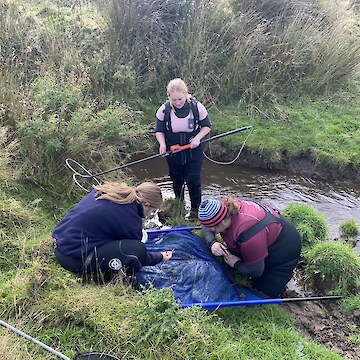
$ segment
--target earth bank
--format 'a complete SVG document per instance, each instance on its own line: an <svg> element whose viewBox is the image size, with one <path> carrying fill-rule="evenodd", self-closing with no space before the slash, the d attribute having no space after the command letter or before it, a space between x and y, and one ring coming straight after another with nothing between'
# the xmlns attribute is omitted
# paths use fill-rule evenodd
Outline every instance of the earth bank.
<svg viewBox="0 0 360 360"><path fill-rule="evenodd" d="M335 163L325 163L325 160L321 161L309 152L298 156L289 155L286 151L283 151L279 159L271 154L259 153L244 147L241 155L235 162L236 165L240 165L265 169L272 170L293 172L297 174L308 175L312 177L316 177L328 180L339 180L344 181L348 180L355 181L360 181L360 172L357 165L352 163L348 164L344 169L340 169ZM211 143L211 157L216 160L225 161L230 161L236 157L238 153L238 149L235 150L227 148L226 143Z"/></svg>
<svg viewBox="0 0 360 360"><path fill-rule="evenodd" d="M282 305L284 309L290 313L294 319L295 327L298 331L310 339L331 349L342 355L345 359L354 360L359 359L360 348L359 344L349 340L352 335L358 339L360 335L360 311L346 312L340 308L338 304L334 301L309 301L307 302L298 302L286 303ZM282 297L317 296L315 292L309 292L305 295L287 289Z"/></svg>

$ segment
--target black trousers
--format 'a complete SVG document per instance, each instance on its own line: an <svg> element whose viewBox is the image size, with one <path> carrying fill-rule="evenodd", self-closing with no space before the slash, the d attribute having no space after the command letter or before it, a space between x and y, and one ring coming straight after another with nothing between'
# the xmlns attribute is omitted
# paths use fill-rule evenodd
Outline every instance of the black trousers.
<svg viewBox="0 0 360 360"><path fill-rule="evenodd" d="M184 201L184 186L187 185L192 209L198 209L201 203L201 173L203 161L202 149L195 149L191 150L188 150L175 154L166 157L168 165L170 177L173 183L173 189L176 197Z"/></svg>
<svg viewBox="0 0 360 360"><path fill-rule="evenodd" d="M75 258L64 254L55 246L55 255L57 260L62 267L71 272L84 276L94 276L98 278L100 277L108 281L112 276L121 270L125 271L127 275L132 275L134 271L139 270L146 260L147 251L145 245L140 241L136 239L126 239L120 240L110 241L102 246L96 247L93 251L82 258Z"/></svg>
<svg viewBox="0 0 360 360"><path fill-rule="evenodd" d="M261 277L252 279L254 287L270 297L276 297L279 295L293 275L293 271L299 261L301 250L301 237L296 228L291 222L282 216L281 218L283 225L283 227L275 243L270 246L268 250L269 254L265 260L265 268Z"/></svg>

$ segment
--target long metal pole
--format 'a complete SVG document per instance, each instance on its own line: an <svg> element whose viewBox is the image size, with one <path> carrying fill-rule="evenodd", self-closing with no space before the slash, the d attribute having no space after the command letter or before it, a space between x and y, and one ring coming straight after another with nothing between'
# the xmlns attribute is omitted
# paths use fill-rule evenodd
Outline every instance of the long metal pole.
<svg viewBox="0 0 360 360"><path fill-rule="evenodd" d="M122 165L108 170L94 174L90 174L86 175L80 173L73 168L70 164L70 162L72 162L79 166L83 168L78 162L74 160L69 158L65 161L67 165L73 172L75 176L79 176L85 178L92 178L97 176L102 175L118 170L146 161L160 157L166 155L166 153L162 154L157 154L141 159L125 164Z"/></svg>
<svg viewBox="0 0 360 360"><path fill-rule="evenodd" d="M1 325L7 328L21 336L27 339L40 346L46 350L62 359L67 360L71 360L70 358L43 343L27 334L5 322L1 320L0 321L0 325Z"/></svg>
<svg viewBox="0 0 360 360"><path fill-rule="evenodd" d="M123 165L116 167L112 169L95 174L90 176L85 176L88 177L92 177L106 174L123 168L129 167L136 164L153 159L163 156L165 156L165 154L157 154L150 156L143 159L140 159Z"/></svg>
<svg viewBox="0 0 360 360"><path fill-rule="evenodd" d="M181 304L181 307L184 308L196 306L202 307L205 310L216 310L223 307L247 306L264 305L275 304L279 304L287 302L315 301L332 300L339 300L345 296L323 296L321 297L314 297L292 298L276 298L248 300L243 300L224 302L215 302L193 303L187 303Z"/></svg>
<svg viewBox="0 0 360 360"><path fill-rule="evenodd" d="M157 154L122 165L105 171L94 174L89 173L85 168L73 159L66 159L66 163L68 167L72 170L74 174L73 178L76 180L74 177L79 176L83 178L93 178L102 175L131 166L139 163L153 159L164 156L190 148L190 144L182 146L176 145L171 147L171 149L161 154ZM200 143L205 143L217 139L243 131L248 130L252 128L252 126L247 126L229 131L200 141ZM87 175L82 174L75 170L70 164L71 161L80 167L88 173Z"/></svg>
<svg viewBox="0 0 360 360"><path fill-rule="evenodd" d="M18 329L7 323L1 320L0 321L0 325L1 325L7 328L17 334L31 341L56 356L64 360L71 360L70 358L52 348L36 339ZM74 359L110 359L119 360L118 358L112 355L104 353L92 352L85 352L87 353L83 353L75 355Z"/></svg>
<svg viewBox="0 0 360 360"><path fill-rule="evenodd" d="M244 127L243 127L236 129L220 134L214 136L206 139L202 139L200 142L200 143L204 143L217 139L230 135L234 134L238 132L248 130L252 128L252 126L246 126Z"/></svg>

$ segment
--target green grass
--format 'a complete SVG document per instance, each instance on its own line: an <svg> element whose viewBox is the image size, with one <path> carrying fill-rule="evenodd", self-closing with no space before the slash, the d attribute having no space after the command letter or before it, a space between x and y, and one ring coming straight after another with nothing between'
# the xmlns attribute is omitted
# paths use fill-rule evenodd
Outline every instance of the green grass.
<svg viewBox="0 0 360 360"><path fill-rule="evenodd" d="M360 232L360 225L354 219L350 219L346 221L342 223L341 223L339 227L340 235L347 237L356 237Z"/></svg>
<svg viewBox="0 0 360 360"><path fill-rule="evenodd" d="M205 358L216 359L279 359L313 359L342 359L338 355L302 337L293 329L291 320L280 307L274 306L243 309L234 309L230 311L208 312L195 308L182 310L174 301L171 292L150 290L142 296L121 285L109 285L105 287L72 283L71 282L60 289L53 289L49 292L44 291L42 295L37 294L35 303L24 307L25 311L15 320L12 316L7 321L20 326L27 333L31 333L39 340L72 357L75 348L79 351L101 350L119 354L127 354L127 359L171 359L188 358L201 359ZM31 346L35 359L47 359L51 357Z"/></svg>
<svg viewBox="0 0 360 360"><path fill-rule="evenodd" d="M120 279L105 286L82 282L79 278L61 268L54 258L50 235L54 222L52 213L41 210L27 214L26 220L33 225L23 229L21 236L17 234L9 240L1 240L2 254L0 280L0 314L2 319L69 357L77 352L95 350L109 352L120 357L125 354L127 359L177 359L182 358L205 359L295 359L342 359L339 355L302 337L293 327L291 317L279 306L226 309L214 312L205 311L198 308L181 309L174 299L171 291L149 289L142 294L135 291ZM34 344L1 329L0 353L5 360L13 358L51 359L52 355ZM14 181L19 195L27 193L26 200L22 205L25 210L27 201L38 198L39 193ZM21 220L24 216L21 211L13 215ZM52 201L49 196L45 203Z"/></svg>
<svg viewBox="0 0 360 360"><path fill-rule="evenodd" d="M311 248L306 250L304 256L306 260L306 264L304 270L305 278L315 285L314 288L320 292L338 294L356 294L360 286L360 258L351 245L340 242L318 242Z"/></svg>
<svg viewBox="0 0 360 360"><path fill-rule="evenodd" d="M247 142L246 147L251 151L255 151L263 157L264 162L275 163L280 160L283 154L294 157L307 157L317 162L337 168L342 172L349 164L353 164L354 169L358 169L360 161L360 124L358 120L360 116L360 104L358 99L346 100L338 103L330 102L330 100L319 99L315 101L308 99L303 99L298 102L284 102L280 110L270 115L258 113L250 116L242 110L235 107L218 110L210 109L210 113L213 125L213 132L222 133L238 127L249 125L253 126L252 133ZM226 138L226 145L233 148L240 148L244 139L243 134ZM281 116L286 117L286 121L281 121Z"/></svg>
<svg viewBox="0 0 360 360"><path fill-rule="evenodd" d="M355 295L355 296L344 299L341 304L344 309L350 312L356 310L360 310L360 295Z"/></svg>
<svg viewBox="0 0 360 360"><path fill-rule="evenodd" d="M261 57L263 73L257 78L256 99L252 99L253 71L252 49L257 49L262 36L252 12L246 14L247 22L235 23L229 5L216 12L202 9L200 22L191 22L185 7L169 2L169 8L162 9L164 18L173 23L172 15L180 8L185 34L177 33L171 41L183 49L191 49L179 64L179 50L165 42L171 34L161 32L161 37L148 39L147 32L135 26L133 30L137 38L130 37L126 23L122 29L126 41L123 54L119 50L119 31L112 34L107 25L116 25L123 17L104 20L105 15L97 7L98 2L31 2L24 7L22 1L9 0L0 5L0 32L6 35L1 62L4 68L0 75L3 92L0 96L0 125L12 127L7 131L1 128L0 167L0 317L68 356L73 356L76 352L95 350L109 352L127 359L255 359L341 359L336 353L305 338L294 329L291 319L280 306L227 309L211 313L198 309L180 309L169 291L149 291L140 295L121 281L105 286L85 283L56 264L52 248L51 232L55 224L81 196L62 191L60 184L68 190L69 177L63 166L65 157L72 156L81 162L89 156L95 156L91 163L109 169L114 163L111 154L120 152L120 159L127 159L140 144L157 151L154 138L138 137L138 132L152 128L159 98L165 98L165 85L177 68L192 87L192 92L201 102L216 103L208 108L215 134L252 124L253 130L246 144L247 150L258 153L266 164L274 166L284 154L295 157L304 156L322 165L336 168L341 172L350 165L359 170L360 156L360 111L359 88L342 89L336 85L353 78L337 73L337 67L314 68L301 87L311 82L314 75L334 70L331 87L339 91L329 100L321 89L322 99L300 97L294 86L291 99L285 101L282 86L289 88L292 84L278 81L297 69L291 67L269 73L268 58ZM0 329L0 357L5 360L21 359L50 360L54 356L32 343ZM349 44L346 32L340 32L333 42L341 63L351 69L356 60L357 43L343 51L336 43ZM227 49L233 51L238 45L231 40L235 33L240 45L234 67L246 65L247 71L230 72L230 66L224 71L228 58ZM240 133L223 140L228 149L239 149L248 134ZM360 310L358 295L341 302L346 311ZM19 133L11 133L21 122L27 142L19 157ZM128 2L129 9L152 7L157 2L134 2ZM22 180L26 163L37 176ZM247 51L241 58L245 34L250 34ZM198 58L198 48L190 45L200 39L203 51ZM152 11L143 24L154 26ZM358 343L356 329L352 327L351 341ZM48 176L48 186L40 186L41 176ZM115 145L105 152L103 146L115 139ZM123 15L123 8L113 1L113 8ZM146 63L143 48L153 52ZM38 122L50 141L39 135ZM232 99L238 106L220 105ZM305 54L301 46L289 50ZM26 137L31 131L38 144ZM51 76L52 81L41 82L41 77ZM91 135L88 141L83 140L85 130ZM194 14L199 14L197 7L188 7ZM271 51L278 48L275 43L269 42ZM205 5L204 0L186 5ZM132 14L138 16L137 10L124 19L130 21ZM148 94L151 98L145 97L138 99L139 94ZM52 175L44 168L51 165ZM84 126L84 131L79 130L80 121ZM269 104L261 101L274 98ZM124 119L124 124L118 122L120 116ZM129 135L129 123L134 127Z"/></svg>
<svg viewBox="0 0 360 360"><path fill-rule="evenodd" d="M54 258L50 235L54 222L50 211L40 216L35 212L26 219L32 222L32 228L39 228L35 232L28 227L23 236L14 236L9 243L1 239L1 245L9 254L2 258L0 280L0 314L2 319L69 357L77 352L95 350L107 352L130 359L220 359L224 360L231 359L341 359L340 355L303 337L294 329L292 317L279 306L262 306L246 308L229 308L212 312L194 308L181 309L174 299L171 291L150 289L141 294L135 291L120 279L105 286L82 282L79 278L61 268ZM52 355L34 344L1 329L0 353L5 360L14 358L51 359ZM20 194L28 192L27 200L38 196L37 192L27 187L21 189L21 183L15 183ZM352 309L358 307L354 300L347 308ZM356 342L354 331L351 340Z"/></svg>

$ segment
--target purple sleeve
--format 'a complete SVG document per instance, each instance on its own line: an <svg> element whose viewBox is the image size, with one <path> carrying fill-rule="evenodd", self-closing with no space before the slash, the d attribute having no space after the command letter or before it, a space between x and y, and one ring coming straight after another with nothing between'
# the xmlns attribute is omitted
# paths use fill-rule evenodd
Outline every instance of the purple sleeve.
<svg viewBox="0 0 360 360"><path fill-rule="evenodd" d="M163 260L163 255L159 252L147 252L146 260L144 266L151 266L155 265L159 263Z"/></svg>

